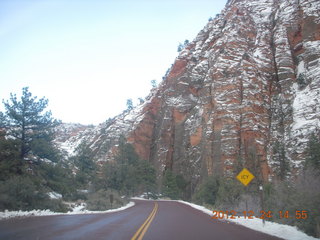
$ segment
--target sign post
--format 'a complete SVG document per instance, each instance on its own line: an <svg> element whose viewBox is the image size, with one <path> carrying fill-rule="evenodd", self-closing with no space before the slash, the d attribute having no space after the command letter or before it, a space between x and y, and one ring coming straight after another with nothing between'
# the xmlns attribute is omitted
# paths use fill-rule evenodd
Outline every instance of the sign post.
<svg viewBox="0 0 320 240"><path fill-rule="evenodd" d="M244 168L243 169L236 177L243 185L247 186L255 177L248 169ZM248 198L248 196L246 193L246 198L245 202L246 206L246 212L248 212L248 206L247 202Z"/></svg>

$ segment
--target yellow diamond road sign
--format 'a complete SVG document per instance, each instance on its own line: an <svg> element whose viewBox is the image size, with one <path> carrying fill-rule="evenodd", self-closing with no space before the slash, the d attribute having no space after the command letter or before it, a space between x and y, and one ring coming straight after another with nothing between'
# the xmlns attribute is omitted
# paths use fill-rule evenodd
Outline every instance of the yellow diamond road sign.
<svg viewBox="0 0 320 240"><path fill-rule="evenodd" d="M246 186L253 180L254 176L248 169L244 168L237 176L236 178L243 184Z"/></svg>

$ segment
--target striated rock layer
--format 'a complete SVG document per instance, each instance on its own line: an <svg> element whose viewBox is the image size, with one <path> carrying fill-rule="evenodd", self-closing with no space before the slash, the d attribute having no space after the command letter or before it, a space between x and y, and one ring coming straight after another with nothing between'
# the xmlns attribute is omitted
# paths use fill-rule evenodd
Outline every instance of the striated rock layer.
<svg viewBox="0 0 320 240"><path fill-rule="evenodd" d="M108 160L115 151L118 137L123 133L142 158L153 163L157 170L160 178L165 169L171 169L178 174L182 174L191 184L191 192L203 175L215 175L234 176L240 168L246 166L263 182L274 176L281 166L282 159L288 162L292 174L302 167L308 136L320 127L320 0L229 0L224 10L206 25L194 40L181 52L157 89L153 89L146 102L130 112L126 112L107 123L102 124L88 133L86 138L96 153L97 160Z"/></svg>

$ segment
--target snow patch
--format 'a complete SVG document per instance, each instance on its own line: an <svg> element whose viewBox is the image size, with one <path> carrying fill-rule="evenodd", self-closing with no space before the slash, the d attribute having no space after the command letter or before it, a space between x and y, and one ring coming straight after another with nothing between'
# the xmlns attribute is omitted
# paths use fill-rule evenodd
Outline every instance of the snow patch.
<svg viewBox="0 0 320 240"><path fill-rule="evenodd" d="M241 218L224 220L222 221L228 221L233 222L237 224L242 225L245 227L271 235L285 239L292 240L302 240L300 239L309 240L316 240L316 238L309 236L306 234L300 231L295 227L268 221L265 221L265 225L260 218L246 219L243 217L239 217ZM164 201L173 201L182 203L190 206L211 216L213 216L212 211L202 206L187 202L180 200L161 200Z"/></svg>
<svg viewBox="0 0 320 240"><path fill-rule="evenodd" d="M54 192L51 192L47 193L50 199L61 199L62 197L62 195L58 193Z"/></svg>
<svg viewBox="0 0 320 240"><path fill-rule="evenodd" d="M85 210L86 205L83 203L76 206L70 211L66 213L52 212L54 211L46 210L42 210L22 211L9 211L7 210L3 212L0 212L0 220L5 219L19 217L41 216L60 215L84 214L91 214L110 213L124 210L129 208L135 205L135 203L133 202L129 202L128 204L122 207L115 209L111 209L104 211L93 211Z"/></svg>

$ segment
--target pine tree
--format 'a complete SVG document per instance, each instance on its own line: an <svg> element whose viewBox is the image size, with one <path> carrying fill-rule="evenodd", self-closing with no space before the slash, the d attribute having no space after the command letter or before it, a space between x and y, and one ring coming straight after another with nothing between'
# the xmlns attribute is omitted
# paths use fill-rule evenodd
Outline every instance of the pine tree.
<svg viewBox="0 0 320 240"><path fill-rule="evenodd" d="M315 169L320 170L320 139L315 135L317 134L312 134L309 140L308 145L307 152L306 167L310 167Z"/></svg>
<svg viewBox="0 0 320 240"><path fill-rule="evenodd" d="M179 193L179 189L177 185L176 178L172 171L170 170L166 170L164 175L163 184L163 194L168 197L172 199L178 199L180 194Z"/></svg>
<svg viewBox="0 0 320 240"><path fill-rule="evenodd" d="M1 113L1 125L5 130L7 136L10 136L17 140L19 145L20 161L24 160L29 152L33 150L33 148L36 144L36 141L40 142L42 139L46 139L46 141L50 141L51 129L59 123L57 120L53 119L50 111L45 111L49 102L46 98L42 98L38 100L37 97L33 97L27 86L22 89L22 95L20 100L18 100L16 94L10 94L10 100L4 101L3 102L5 109L5 113Z"/></svg>
<svg viewBox="0 0 320 240"><path fill-rule="evenodd" d="M279 180L285 180L286 177L288 172L289 172L290 168L288 160L286 157L285 153L285 149L284 144L279 142L280 141L276 141L274 144L273 149L273 155L274 153L273 159L277 165L276 172L277 176L281 179Z"/></svg>
<svg viewBox="0 0 320 240"><path fill-rule="evenodd" d="M133 109L133 103L132 99L127 99L127 110L129 111Z"/></svg>
<svg viewBox="0 0 320 240"><path fill-rule="evenodd" d="M12 139L5 139L4 133L0 133L0 181L8 179L10 176L15 174L19 172L20 171L19 166L20 166L19 153L17 146L17 141Z"/></svg>
<svg viewBox="0 0 320 240"><path fill-rule="evenodd" d="M149 162L140 159L134 148L132 144L128 143L123 135L119 139L119 144L118 149L113 162L107 162L104 166L102 170L102 178L100 181L104 188L110 188L118 191L129 196L139 193L140 194L143 192L151 192L155 190L156 186L156 172Z"/></svg>
<svg viewBox="0 0 320 240"><path fill-rule="evenodd" d="M93 153L90 147L84 142L82 142L76 149L77 154L71 158L78 170L76 176L77 181L82 184L85 185L87 184L94 179L95 173L96 175L97 166L93 159Z"/></svg>
<svg viewBox="0 0 320 240"><path fill-rule="evenodd" d="M152 88L156 88L157 86L157 82L154 78L152 81L151 79L151 84Z"/></svg>
<svg viewBox="0 0 320 240"><path fill-rule="evenodd" d="M177 50L179 52L180 52L184 49L184 45L181 43L179 43Z"/></svg>

